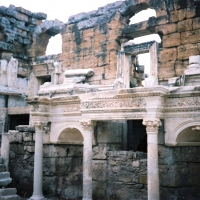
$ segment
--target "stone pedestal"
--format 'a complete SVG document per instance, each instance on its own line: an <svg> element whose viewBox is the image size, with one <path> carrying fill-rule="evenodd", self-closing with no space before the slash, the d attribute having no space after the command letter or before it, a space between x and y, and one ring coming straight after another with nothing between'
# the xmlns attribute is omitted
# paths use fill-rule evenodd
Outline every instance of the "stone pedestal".
<svg viewBox="0 0 200 200"><path fill-rule="evenodd" d="M83 157L83 200L92 200L92 142L94 127L96 124L95 122L91 121L81 121L81 124L84 130L84 138Z"/></svg>
<svg viewBox="0 0 200 200"><path fill-rule="evenodd" d="M144 118L143 123L146 127L148 139L148 143L147 160L147 165L148 171L147 169L148 188L148 200L158 200L160 199L159 182L159 176L158 157L158 128L161 124L160 120L158 119L153 119L149 118L151 119L145 119Z"/></svg>
<svg viewBox="0 0 200 200"><path fill-rule="evenodd" d="M46 125L45 123L37 122L39 123L34 123L35 129L35 147L34 164L34 179L33 194L31 198L29 199L34 200L41 200L45 199L43 195L42 188L43 170L43 134L45 133L44 128Z"/></svg>

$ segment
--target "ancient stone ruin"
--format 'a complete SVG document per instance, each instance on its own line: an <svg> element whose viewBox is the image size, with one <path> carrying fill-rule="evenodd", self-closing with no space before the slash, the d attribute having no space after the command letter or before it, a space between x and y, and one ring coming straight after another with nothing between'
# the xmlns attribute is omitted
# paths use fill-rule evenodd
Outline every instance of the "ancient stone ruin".
<svg viewBox="0 0 200 200"><path fill-rule="evenodd" d="M88 13L81 13L70 17L67 23L56 20L47 20L47 15L43 13L33 13L23 8L12 5L8 7L0 6L0 119L1 146L0 167L0 200L19 200L24 197L33 200L53 199L114 200L177 200L181 199L190 200L196 200L200 199L200 64L200 0L125 0L106 5ZM46 55L45 52L50 38L60 33L62 37L62 53L58 55ZM131 18L136 14L149 8L156 10L156 16L135 24L129 24ZM158 34L161 39L161 43L150 41L137 44L129 40L151 34ZM145 66L139 64L138 54L150 53L150 65L149 74L145 74Z"/></svg>

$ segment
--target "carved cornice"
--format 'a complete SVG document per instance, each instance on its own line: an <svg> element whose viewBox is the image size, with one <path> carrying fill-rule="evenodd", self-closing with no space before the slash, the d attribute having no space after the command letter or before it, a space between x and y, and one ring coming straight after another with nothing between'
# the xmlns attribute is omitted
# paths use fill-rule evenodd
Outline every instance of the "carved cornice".
<svg viewBox="0 0 200 200"><path fill-rule="evenodd" d="M85 131L92 131L93 133L94 128L96 125L96 121L88 120L81 120L80 123L82 127Z"/></svg>
<svg viewBox="0 0 200 200"><path fill-rule="evenodd" d="M161 121L159 120L161 119L154 118L150 119L152 118L145 118L147 119L143 119L143 125L147 126L146 127L147 135L149 131L150 132L158 133L158 127L162 125Z"/></svg>

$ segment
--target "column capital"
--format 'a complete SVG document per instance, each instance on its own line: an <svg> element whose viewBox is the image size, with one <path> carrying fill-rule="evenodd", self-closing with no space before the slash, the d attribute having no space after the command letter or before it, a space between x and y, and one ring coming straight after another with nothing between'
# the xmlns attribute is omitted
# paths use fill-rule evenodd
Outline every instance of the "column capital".
<svg viewBox="0 0 200 200"><path fill-rule="evenodd" d="M93 131L95 126L96 126L96 121L88 120L80 120L80 123L82 127L85 131Z"/></svg>
<svg viewBox="0 0 200 200"><path fill-rule="evenodd" d="M35 127L35 131L45 131L47 127L47 123L45 122L35 122L31 125Z"/></svg>
<svg viewBox="0 0 200 200"><path fill-rule="evenodd" d="M143 119L143 125L147 126L146 127L147 133L150 132L156 132L157 134L158 130L158 127L162 125L161 121L159 120L161 119L155 118L147 118Z"/></svg>

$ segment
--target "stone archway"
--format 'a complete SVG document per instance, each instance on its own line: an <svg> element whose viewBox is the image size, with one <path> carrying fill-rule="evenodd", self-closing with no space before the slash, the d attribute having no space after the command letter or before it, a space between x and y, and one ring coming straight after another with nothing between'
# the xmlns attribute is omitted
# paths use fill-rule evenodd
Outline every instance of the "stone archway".
<svg viewBox="0 0 200 200"><path fill-rule="evenodd" d="M84 140L84 139L81 133L78 129L74 128L67 128L63 130L60 134L58 138L58 141L56 142L63 144L61 143L68 144L73 144L82 145Z"/></svg>
<svg viewBox="0 0 200 200"><path fill-rule="evenodd" d="M52 172L56 178L54 179L54 183L44 184L44 194L46 197L50 193L56 192L60 198L75 199L82 199L83 183L83 143L84 139L83 135L79 129L75 126L64 123L66 125L62 124L59 128L52 129L56 132L56 141L52 142L55 144L50 145L49 150L50 154L53 154L54 158L51 158L50 163L51 166L45 166L44 169L48 168L52 168ZM44 177L45 180L49 181L48 177Z"/></svg>
<svg viewBox="0 0 200 200"><path fill-rule="evenodd" d="M199 121L195 121L190 120L186 121L185 121L179 124L169 133L167 133L165 140L165 144L168 146L200 146L200 130L197 130L199 129L195 127L200 127L200 123Z"/></svg>

